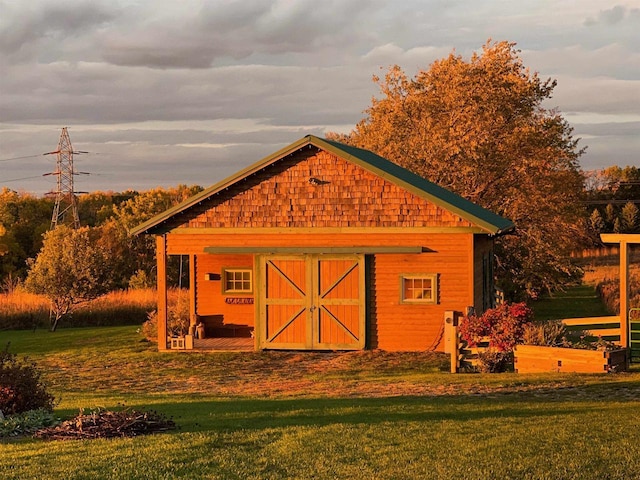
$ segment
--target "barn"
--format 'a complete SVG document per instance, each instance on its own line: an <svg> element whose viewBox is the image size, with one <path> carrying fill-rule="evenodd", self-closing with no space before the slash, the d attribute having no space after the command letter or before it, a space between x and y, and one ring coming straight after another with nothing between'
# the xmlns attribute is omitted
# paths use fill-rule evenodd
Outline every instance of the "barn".
<svg viewBox="0 0 640 480"><path fill-rule="evenodd" d="M377 349L392 351L444 350L444 312L483 311L494 303L493 262L493 239L515 229L512 222L436 185L371 152L314 136L306 136L133 229L132 233L155 235L157 248L159 349L205 350L226 349L346 350ZM190 329L177 333L167 330L167 258L175 254L189 259Z"/></svg>

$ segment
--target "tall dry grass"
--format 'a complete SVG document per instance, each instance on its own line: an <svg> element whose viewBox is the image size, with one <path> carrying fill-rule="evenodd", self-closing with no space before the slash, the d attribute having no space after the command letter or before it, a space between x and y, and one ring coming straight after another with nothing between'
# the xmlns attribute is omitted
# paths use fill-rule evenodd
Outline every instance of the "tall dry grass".
<svg viewBox="0 0 640 480"><path fill-rule="evenodd" d="M135 289L137 290L114 291L95 300L78 306L71 315L64 317L60 323L60 327L95 326L109 326L142 324L147 318L148 313L156 309L156 289ZM0 330L14 329L47 328L49 324L49 301L43 296L31 294L17 288L13 293L0 294Z"/></svg>
<svg viewBox="0 0 640 480"><path fill-rule="evenodd" d="M611 312L619 312L620 304L620 294L619 287L620 269L619 265L603 265L599 266L591 266L585 268L584 282L595 287L598 293ZM629 285L630 289L629 304L629 308L636 308L640 307L640 265L636 265L631 264L629 270Z"/></svg>

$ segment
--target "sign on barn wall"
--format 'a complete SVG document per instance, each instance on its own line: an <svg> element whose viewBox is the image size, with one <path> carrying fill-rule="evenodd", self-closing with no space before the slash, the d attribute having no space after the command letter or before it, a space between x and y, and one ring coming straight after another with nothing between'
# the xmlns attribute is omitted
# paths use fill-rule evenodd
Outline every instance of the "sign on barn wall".
<svg viewBox="0 0 640 480"><path fill-rule="evenodd" d="M228 304L253 304L255 300L251 297L228 297L226 298L225 299L225 303Z"/></svg>

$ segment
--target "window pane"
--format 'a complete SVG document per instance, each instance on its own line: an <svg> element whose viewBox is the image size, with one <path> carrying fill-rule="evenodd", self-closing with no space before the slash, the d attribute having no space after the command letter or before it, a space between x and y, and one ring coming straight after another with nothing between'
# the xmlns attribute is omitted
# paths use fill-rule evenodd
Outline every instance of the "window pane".
<svg viewBox="0 0 640 480"><path fill-rule="evenodd" d="M436 289L435 287L436 275L429 275L427 276L402 276L402 301L413 303L432 303L436 301Z"/></svg>
<svg viewBox="0 0 640 480"><path fill-rule="evenodd" d="M252 292L252 270L228 269L224 271L225 279L224 285L226 293L247 292Z"/></svg>

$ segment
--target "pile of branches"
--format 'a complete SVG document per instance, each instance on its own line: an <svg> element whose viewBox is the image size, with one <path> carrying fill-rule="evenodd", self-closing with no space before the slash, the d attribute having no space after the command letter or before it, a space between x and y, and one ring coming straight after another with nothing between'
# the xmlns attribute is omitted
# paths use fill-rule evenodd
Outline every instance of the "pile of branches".
<svg viewBox="0 0 640 480"><path fill-rule="evenodd" d="M168 431L176 428L175 422L154 411L138 411L130 409L125 409L120 411L97 410L85 415L82 409L77 416L56 426L38 430L34 436L40 438L57 440L74 439L93 439L100 438L133 437L140 435Z"/></svg>

